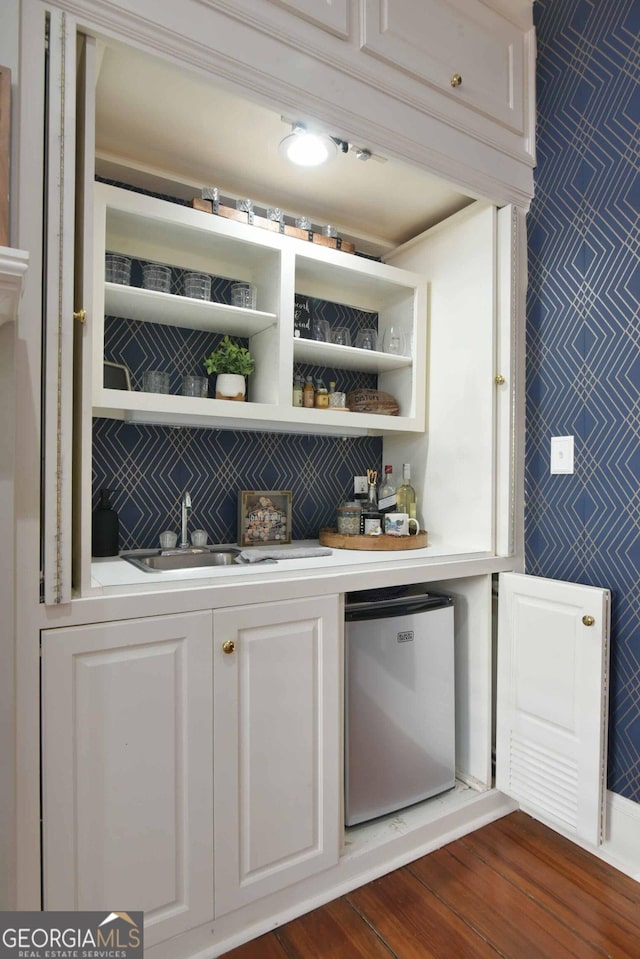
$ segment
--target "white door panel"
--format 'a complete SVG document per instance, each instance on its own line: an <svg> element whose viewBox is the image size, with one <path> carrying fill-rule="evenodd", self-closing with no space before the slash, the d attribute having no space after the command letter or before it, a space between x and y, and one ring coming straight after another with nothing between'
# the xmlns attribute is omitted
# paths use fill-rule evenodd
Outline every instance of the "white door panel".
<svg viewBox="0 0 640 959"><path fill-rule="evenodd" d="M329 597L225 609L214 612L214 748L216 759L215 798L215 909L216 917L336 864L339 852L340 708L338 597Z"/></svg>
<svg viewBox="0 0 640 959"><path fill-rule="evenodd" d="M145 945L152 945L211 919L213 911L211 612L200 612L45 631L42 644L44 908L51 910L111 910L117 902L145 912Z"/></svg>
<svg viewBox="0 0 640 959"><path fill-rule="evenodd" d="M601 841L606 765L607 685L609 618L609 590L505 572L500 578L497 702L496 786L563 830L595 844Z"/></svg>

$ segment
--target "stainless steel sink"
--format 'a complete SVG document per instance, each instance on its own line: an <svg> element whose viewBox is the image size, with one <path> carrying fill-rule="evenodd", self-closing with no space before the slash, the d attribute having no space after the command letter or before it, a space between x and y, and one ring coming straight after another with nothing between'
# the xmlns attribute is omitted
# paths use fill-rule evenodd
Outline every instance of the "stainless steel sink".
<svg viewBox="0 0 640 959"><path fill-rule="evenodd" d="M122 553L121 557L136 567L146 572L158 572L232 565L240 550L237 547L222 547L195 548L191 549L162 551L158 550L138 551L127 553Z"/></svg>

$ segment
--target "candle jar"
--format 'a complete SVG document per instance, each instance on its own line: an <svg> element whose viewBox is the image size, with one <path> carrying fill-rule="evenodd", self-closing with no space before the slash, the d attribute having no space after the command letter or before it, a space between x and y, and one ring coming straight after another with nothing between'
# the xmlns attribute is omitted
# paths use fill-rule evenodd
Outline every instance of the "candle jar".
<svg viewBox="0 0 640 959"><path fill-rule="evenodd" d="M361 508L359 503L355 502L347 502L337 508L337 532L344 535L355 535L360 533L360 526Z"/></svg>

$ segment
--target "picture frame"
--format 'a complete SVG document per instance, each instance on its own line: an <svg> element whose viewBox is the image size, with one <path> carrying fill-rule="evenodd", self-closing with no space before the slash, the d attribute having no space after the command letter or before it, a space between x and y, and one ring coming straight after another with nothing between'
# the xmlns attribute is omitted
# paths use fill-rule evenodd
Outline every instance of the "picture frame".
<svg viewBox="0 0 640 959"><path fill-rule="evenodd" d="M103 374L103 381L105 389L131 390L131 384L130 373L128 369L125 365L108 361L104 361Z"/></svg>
<svg viewBox="0 0 640 959"><path fill-rule="evenodd" d="M282 545L291 543L292 492L288 490L240 490L238 496L238 543L241 547Z"/></svg>

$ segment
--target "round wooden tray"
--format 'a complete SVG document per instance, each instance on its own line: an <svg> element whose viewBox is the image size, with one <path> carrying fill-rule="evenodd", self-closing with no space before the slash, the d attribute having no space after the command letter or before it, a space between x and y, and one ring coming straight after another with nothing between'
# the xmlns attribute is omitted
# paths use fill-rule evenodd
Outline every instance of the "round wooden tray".
<svg viewBox="0 0 640 959"><path fill-rule="evenodd" d="M413 535L401 537L383 534L377 536L371 535L351 535L341 534L334 528L324 528L320 530L319 539L320 544L325 546L342 549L367 550L408 550L422 548L428 546L428 532L423 530Z"/></svg>

